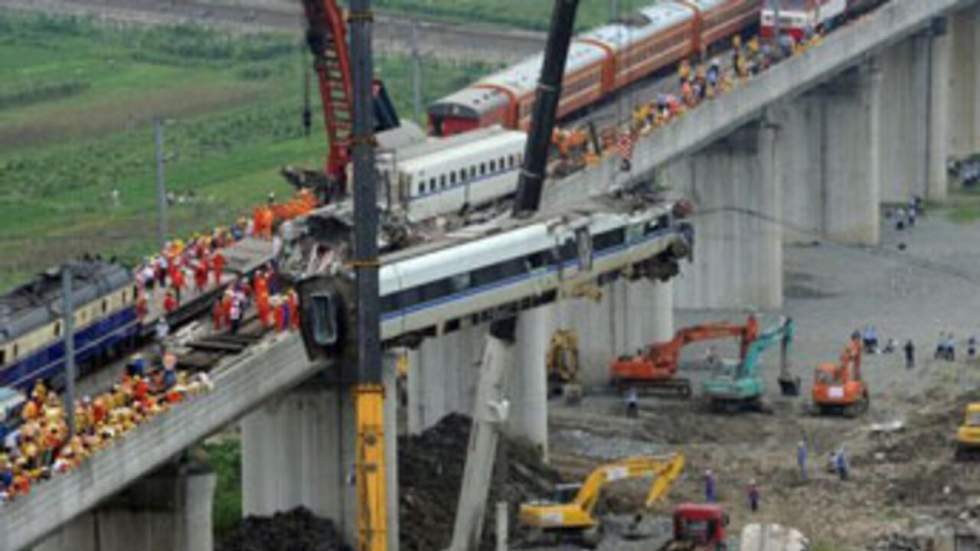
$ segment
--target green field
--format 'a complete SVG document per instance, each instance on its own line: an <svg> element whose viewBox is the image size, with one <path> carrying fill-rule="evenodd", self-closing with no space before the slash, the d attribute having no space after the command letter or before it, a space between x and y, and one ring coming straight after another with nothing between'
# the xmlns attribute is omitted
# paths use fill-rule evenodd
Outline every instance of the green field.
<svg viewBox="0 0 980 551"><path fill-rule="evenodd" d="M389 12L397 12L422 18L434 18L474 22L483 22L536 30L547 30L553 5L552 1L536 0L532 1L522 0L376 0L375 5L379 8ZM576 28L580 30L587 29L606 23L610 16L610 0L581 0L576 17ZM625 15L639 8L652 4L654 0L619 0L619 13Z"/></svg>
<svg viewBox="0 0 980 551"><path fill-rule="evenodd" d="M0 290L17 283L39 270L85 252L118 255L131 262L153 250L156 229L153 143L151 125L154 117L166 118L167 188L181 194L194 194L194 200L170 208L169 221L174 234L183 235L230 222L273 191L282 197L292 190L277 174L282 165L322 166L326 145L314 89L314 132L305 138L301 124L303 81L299 39L288 35L233 35L194 27L110 28L85 19L18 14L0 10ZM453 65L424 62L426 103L495 68L479 64ZM377 72L385 80L402 116L412 118L409 64L403 58L378 59ZM111 200L113 189L119 191L119 204Z"/></svg>

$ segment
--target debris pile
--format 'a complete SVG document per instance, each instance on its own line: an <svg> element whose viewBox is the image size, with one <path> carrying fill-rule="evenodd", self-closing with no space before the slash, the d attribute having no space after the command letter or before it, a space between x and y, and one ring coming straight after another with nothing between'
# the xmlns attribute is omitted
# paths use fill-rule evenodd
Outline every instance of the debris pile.
<svg viewBox="0 0 980 551"><path fill-rule="evenodd" d="M341 541L341 537L331 520L319 518L302 506L285 513L278 513L271 517L258 517L250 516L244 519L234 531L215 547L216 551L291 551L295 550L314 551L342 551L348 549Z"/></svg>
<svg viewBox="0 0 980 551"><path fill-rule="evenodd" d="M874 542L866 548L870 551L926 551L928 543L917 537L897 532L893 532L882 535L875 539Z"/></svg>
<svg viewBox="0 0 980 551"><path fill-rule="evenodd" d="M429 551L448 547L451 539L455 513L465 464L471 421L467 416L451 414L420 435L400 438L398 445L398 477L400 489L400 547L402 551ZM488 550L494 549L495 503L503 499L510 504L510 524L512 532L516 526L517 503L548 495L559 478L556 472L542 463L533 449L523 443L502 439L500 446L486 511L481 549Z"/></svg>

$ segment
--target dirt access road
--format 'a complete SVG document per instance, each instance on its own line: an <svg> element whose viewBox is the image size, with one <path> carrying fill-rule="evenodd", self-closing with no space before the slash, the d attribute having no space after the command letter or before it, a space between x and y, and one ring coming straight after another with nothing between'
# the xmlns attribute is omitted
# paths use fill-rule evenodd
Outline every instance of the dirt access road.
<svg viewBox="0 0 980 551"><path fill-rule="evenodd" d="M980 333L980 246L976 225L955 225L936 212L909 232L884 226L880 248L841 246L824 242L786 247L785 309L761 314L764 327L781 314L791 315L798 324L791 361L805 384L802 398L779 398L776 377L778 351L769 354L765 362L773 414L749 413L731 416L712 415L698 398L699 383L709 373L700 366L706 347L685 348L683 374L693 380L696 395L691 402L644 397L639 420L625 419L621 399L610 395L590 396L577 408L554 403L550 409L551 460L567 474L579 478L601 461L633 454L659 454L680 450L688 456L686 472L657 511L662 514L681 501L704 501L703 473L710 468L717 476L719 500L732 515L734 534L747 522L770 521L795 526L825 549L863 549L881 534L976 522L980 511L980 463L954 462L953 435L967 400L980 400L980 361L962 361L967 336ZM881 338L915 339L919 366L906 371L902 354L865 355L865 375L871 387L871 412L859 419L811 416L808 411L812 370L818 362L835 361L852 330L874 323ZM959 342L957 363L931 360L939 331L953 331ZM824 469L829 453L843 445L852 465L852 480L841 481ZM746 312L678 311L676 327L707 320L744 318ZM642 497L643 484L613 490L610 507L613 511ZM802 482L796 463L796 443L805 438L809 444L809 483ZM748 509L746 489L754 478L762 493L762 511L753 515ZM649 549L651 545L621 541L613 534L600 549ZM872 431L872 422L902 421L904 429L890 433ZM738 348L734 344L716 345L725 357L736 357Z"/></svg>
<svg viewBox="0 0 980 551"><path fill-rule="evenodd" d="M141 24L161 24L194 23L248 31L286 30L299 32L304 26L299 3L270 0L243 0L234 2L223 0L0 0L0 7L6 7L52 13L94 15L103 18ZM519 60L543 49L545 38L543 33L509 29L485 25L451 23L418 19L414 23L404 17L379 14L374 27L374 46L378 51L390 54L406 54L411 52L412 26L417 26L418 51L425 57L450 61L481 61L493 63L507 63Z"/></svg>

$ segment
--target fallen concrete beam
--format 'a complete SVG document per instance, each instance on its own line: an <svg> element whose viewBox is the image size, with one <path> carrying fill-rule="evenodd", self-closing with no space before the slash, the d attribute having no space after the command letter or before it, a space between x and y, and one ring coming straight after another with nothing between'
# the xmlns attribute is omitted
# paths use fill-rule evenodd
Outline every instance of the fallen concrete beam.
<svg viewBox="0 0 980 551"><path fill-rule="evenodd" d="M294 334L277 335L239 355L228 359L215 368L214 389L210 394L198 396L140 426L117 441L109 448L91 457L75 471L57 476L35 487L31 494L0 508L0 550L19 550L31 545L73 518L98 504L177 455L183 450L234 421L269 398L309 378L317 369L308 361L299 337Z"/></svg>

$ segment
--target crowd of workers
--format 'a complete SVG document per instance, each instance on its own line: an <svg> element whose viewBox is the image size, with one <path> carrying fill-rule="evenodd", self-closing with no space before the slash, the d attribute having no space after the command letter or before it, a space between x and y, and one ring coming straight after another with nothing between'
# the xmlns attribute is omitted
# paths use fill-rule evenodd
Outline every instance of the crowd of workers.
<svg viewBox="0 0 980 551"><path fill-rule="evenodd" d="M21 424L6 434L0 447L0 503L29 494L34 483L75 468L88 457L141 424L191 396L211 390L212 384L206 373L189 374L177 369L177 358L166 346L170 330L166 317L161 315L157 320L156 333L158 358L150 361L140 353L130 357L124 376L109 390L94 397L85 396L74 403L74 433L70 429L63 398L38 380L20 410ZM293 289L284 289L273 262L256 271L252 278L242 277L228 283L222 250L248 236L276 241L273 229L276 220L287 219L306 212L315 205L311 194L302 191L293 200L277 206L271 193L268 204L256 208L252 218L241 218L232 226L193 236L187 241L175 239L136 268L137 314L143 320L148 314L149 301L161 296L159 305L163 313L175 312L188 291L202 293L226 284L225 292L215 299L212 311L213 330L237 333L247 311L253 308L263 328L284 331L298 328L298 296Z"/></svg>
<svg viewBox="0 0 980 551"><path fill-rule="evenodd" d="M39 380L21 410L22 424L6 436L0 449L0 502L6 502L29 494L33 485L54 475L70 471L91 455L104 448L136 427L193 395L211 390L211 383L205 372L191 376L176 369L176 358L171 355L165 356L159 369L150 370L146 360L137 354L129 363L126 374L109 390L93 397L86 396L74 402L75 433L71 433L63 399Z"/></svg>
<svg viewBox="0 0 980 551"><path fill-rule="evenodd" d="M633 108L631 120L624 126L605 129L597 138L602 142L596 145L606 152L615 151L621 158L621 168L625 171L631 170L632 145L640 136L644 136L671 122L702 103L727 92L781 60L798 54L820 43L827 29L818 27L807 31L799 42L789 33L782 34L778 41L769 41L754 37L744 41L740 35L733 36L729 62L725 63L723 58L717 57L700 63L686 60L678 65L678 86L671 92L660 93L653 101L640 103ZM588 140L586 130L579 128L572 130L556 130L552 138L562 162L554 168L557 173L567 173L566 163L594 164L600 156L586 151Z"/></svg>

